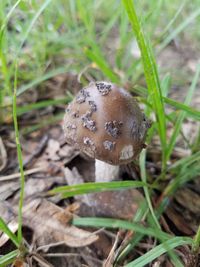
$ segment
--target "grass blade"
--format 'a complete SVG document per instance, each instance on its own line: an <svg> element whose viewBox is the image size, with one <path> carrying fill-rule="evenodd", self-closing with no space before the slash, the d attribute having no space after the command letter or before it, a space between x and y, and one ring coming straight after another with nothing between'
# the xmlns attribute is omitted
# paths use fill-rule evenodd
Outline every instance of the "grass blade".
<svg viewBox="0 0 200 267"><path fill-rule="evenodd" d="M198 251L200 247L200 226L199 226L196 234L194 238L193 250L194 252L198 252Z"/></svg>
<svg viewBox="0 0 200 267"><path fill-rule="evenodd" d="M65 67L60 67L51 71L49 71L49 72L45 74L40 77L39 77L34 80L33 80L29 83L22 86L18 88L17 92L17 96L19 96L26 91L31 88L38 85L39 84L49 79L54 77L55 76L65 73L69 70L69 66Z"/></svg>
<svg viewBox="0 0 200 267"><path fill-rule="evenodd" d="M161 34L161 36L159 36L159 40L172 28L172 26L178 17L181 13L183 9L185 6L187 0L183 1L182 3L176 11L176 12L172 18L166 26Z"/></svg>
<svg viewBox="0 0 200 267"><path fill-rule="evenodd" d="M193 241L191 238L183 237L176 237L174 238L170 238L172 239L168 240L157 246L140 257L126 265L126 267L142 267L147 265L147 264L152 262L152 261L160 256L165 253L179 246L180 246L193 243Z"/></svg>
<svg viewBox="0 0 200 267"><path fill-rule="evenodd" d="M120 263L133 249L140 241L144 236L143 234L139 233L134 233L133 237L131 239L126 246L118 255L116 259L116 263ZM148 207L145 199L139 206L137 211L135 215L134 214L133 222L138 223L144 218L148 211Z"/></svg>
<svg viewBox="0 0 200 267"><path fill-rule="evenodd" d="M167 240L171 237L168 234L160 230L148 227L148 228L143 226L138 223L131 222L124 220L119 220L107 218L94 218L88 217L90 218L84 217L86 218L74 218L72 223L77 226L96 227L103 227L115 229L118 228L129 230L132 230L136 232L144 234L149 236L153 236L157 238L161 238L165 240Z"/></svg>
<svg viewBox="0 0 200 267"><path fill-rule="evenodd" d="M16 246L17 247L19 247L20 244L16 236L9 228L2 218L0 216L0 230L4 232L12 241Z"/></svg>
<svg viewBox="0 0 200 267"><path fill-rule="evenodd" d="M183 158L177 161L168 168L168 169L173 171L174 170L180 168L184 167L182 168L186 169L187 167L191 167L188 165L191 165L196 162L196 164L199 160L200 162L200 151L197 152L189 156Z"/></svg>
<svg viewBox="0 0 200 267"><path fill-rule="evenodd" d="M24 195L25 181L24 171L23 166L23 162L21 146L19 137L19 133L17 117L17 94L16 96L17 88L17 65L16 67L14 84L13 101L13 117L15 136L17 150L17 154L19 165L21 177L20 182L20 195L18 211L18 240L20 244L22 241L22 212Z"/></svg>
<svg viewBox="0 0 200 267"><path fill-rule="evenodd" d="M28 112L42 108L49 107L49 106L53 106L61 104L65 104L69 103L72 99L70 97L66 97L66 98L53 99L41 101L23 106L19 107L17 111L17 115L21 115Z"/></svg>
<svg viewBox="0 0 200 267"><path fill-rule="evenodd" d="M137 40L138 45L140 49L144 68L144 72L148 89L149 97L152 101L154 110L158 124L158 130L162 147L163 155L163 164L165 162L166 134L166 125L164 108L162 96L160 83L157 69L155 61L150 45L145 38L145 37L136 13L133 2L128 0L123 0L124 5L128 15L135 35Z"/></svg>
<svg viewBox="0 0 200 267"><path fill-rule="evenodd" d="M118 182L119 181L115 182L97 183L88 183L75 185L69 186L64 186L58 187L50 191L49 190L49 194L55 194L59 193L61 194L63 198L70 197L76 195L91 193L98 192L110 191L126 189L131 188L137 188L147 186L147 184L143 182L137 181L122 181Z"/></svg>
<svg viewBox="0 0 200 267"><path fill-rule="evenodd" d="M117 83L119 82L119 77L113 72L111 68L100 53L101 52L96 53L96 48L95 51L94 51L90 49L86 48L85 51L86 56L92 61L96 63L98 67L99 67L106 77L108 77L112 82Z"/></svg>
<svg viewBox="0 0 200 267"><path fill-rule="evenodd" d="M186 113L185 112L181 112L178 117L174 127L174 130L170 139L170 141L166 151L166 157L167 161L169 159L174 147L178 136L180 132L183 121L185 119L186 115ZM185 105L189 105L192 99L193 94L196 88L197 83L199 78L200 72L200 63L197 67L197 69L194 78L192 82L192 84L189 90L185 100L184 103Z"/></svg>
<svg viewBox="0 0 200 267"><path fill-rule="evenodd" d="M170 98L164 97L163 99L166 104L168 104L173 107L177 109L177 110L181 110L186 112L188 117L189 116L195 120L200 120L200 111L196 110L191 107L184 104L176 101Z"/></svg>
<svg viewBox="0 0 200 267"><path fill-rule="evenodd" d="M146 200L150 211L155 224L159 230L160 229L161 229L160 225L154 212L154 211L151 201L148 189L147 187L144 187L144 191ZM146 150L143 150L140 155L140 166L141 174L141 178L144 183L146 183L147 179L146 174L145 162L146 158Z"/></svg>
<svg viewBox="0 0 200 267"><path fill-rule="evenodd" d="M42 13L51 2L53 0L46 0L40 7L39 9L34 16L30 24L23 37L19 47L16 53L16 59L17 59L27 38L28 38L28 36L37 20Z"/></svg>
<svg viewBox="0 0 200 267"><path fill-rule="evenodd" d="M41 122L25 128L20 131L22 133L20 134L26 135L32 132L36 131L40 129L51 125L62 121L64 115L63 111L62 113L60 113L56 115L49 118L44 119L46 120L41 120Z"/></svg>
<svg viewBox="0 0 200 267"><path fill-rule="evenodd" d="M199 8L196 10L191 14L186 18L188 19L183 20L183 21L178 27L173 30L163 42L160 47L160 50L164 49L176 36L180 33L190 24L200 15L200 8Z"/></svg>
<svg viewBox="0 0 200 267"><path fill-rule="evenodd" d="M29 34L35 23L41 14L49 4L50 4L51 0L46 0L40 7L39 9L32 19L30 24L23 37L19 47L16 53L16 57L14 63L14 70L15 68L14 75L14 82L13 103L13 117L14 125L15 135L17 150L17 154L19 165L21 175L20 184L20 195L18 213L18 240L20 244L22 241L22 212L24 196L25 179L23 167L23 162L21 146L19 137L19 133L17 117L17 69L18 71L17 65L18 57L27 38Z"/></svg>
<svg viewBox="0 0 200 267"><path fill-rule="evenodd" d="M8 266L9 264L13 263L16 257L18 256L19 252L18 250L15 250L3 256L0 256L0 267Z"/></svg>
<svg viewBox="0 0 200 267"><path fill-rule="evenodd" d="M12 7L8 13L4 21L1 26L0 31L0 40L1 40L4 30L8 22L14 11L19 4L22 0L18 0Z"/></svg>
<svg viewBox="0 0 200 267"><path fill-rule="evenodd" d="M200 120L200 111L192 108L192 107L189 106L184 104L184 103L177 102L177 101L167 97L163 96L163 99L164 103L169 105L173 107L178 111L185 111L189 117L193 118L195 120ZM146 88L139 86L138 86L131 90L134 94L136 92L140 95L145 98L147 97L147 92ZM164 96L166 92L165 88L164 87ZM146 105L149 103L145 103Z"/></svg>

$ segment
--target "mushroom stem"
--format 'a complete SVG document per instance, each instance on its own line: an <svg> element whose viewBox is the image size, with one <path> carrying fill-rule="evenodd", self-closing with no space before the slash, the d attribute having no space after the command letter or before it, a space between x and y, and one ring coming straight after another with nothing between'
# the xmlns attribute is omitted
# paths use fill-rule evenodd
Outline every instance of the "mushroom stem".
<svg viewBox="0 0 200 267"><path fill-rule="evenodd" d="M111 165L102 161L96 159L95 162L95 182L109 182L114 180L118 180L119 178L119 166L117 166Z"/></svg>

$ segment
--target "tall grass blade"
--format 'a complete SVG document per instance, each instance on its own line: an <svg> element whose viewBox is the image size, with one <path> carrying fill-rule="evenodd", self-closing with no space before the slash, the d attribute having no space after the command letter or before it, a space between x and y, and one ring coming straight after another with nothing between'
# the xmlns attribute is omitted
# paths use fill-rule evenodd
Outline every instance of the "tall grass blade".
<svg viewBox="0 0 200 267"><path fill-rule="evenodd" d="M168 35L161 45L159 49L161 50L163 49L180 33L189 25L200 15L200 8L199 8L196 10L191 14L176 28Z"/></svg>
<svg viewBox="0 0 200 267"><path fill-rule="evenodd" d="M40 7L39 9L34 16L30 24L23 37L18 49L16 53L16 57L17 59L19 55L26 40L27 40L28 36L37 20L38 20L39 17L46 8L50 3L53 0L46 0Z"/></svg>
<svg viewBox="0 0 200 267"><path fill-rule="evenodd" d="M96 51L97 49L94 51L90 49L86 48L85 51L86 56L92 61L95 62L98 67L99 67L106 77L108 77L112 82L117 83L119 82L119 77L113 72L111 68L100 53L100 51L97 55Z"/></svg>
<svg viewBox="0 0 200 267"><path fill-rule="evenodd" d="M166 163L165 157L166 141L166 124L164 108L161 89L158 73L155 61L150 45L145 37L139 21L136 13L133 1L127 0L123 0L124 5L128 15L135 35L137 40L138 45L140 49L144 68L144 72L146 79L147 86L148 88L149 98L152 102L157 121L158 125L158 131L160 138L163 154L163 163Z"/></svg>
<svg viewBox="0 0 200 267"><path fill-rule="evenodd" d="M170 139L170 141L166 151L166 157L167 161L169 159L174 147L178 136L180 132L183 121L184 120L186 116L186 112L181 112L178 117L174 127L174 130ZM194 78L192 82L192 84L189 90L185 99L184 103L187 107L189 105L192 99L193 94L196 88L197 83L199 79L200 71L200 63L197 67L197 69Z"/></svg>
<svg viewBox="0 0 200 267"><path fill-rule="evenodd" d="M23 162L21 146L19 137L19 133L17 117L17 94L16 96L17 90L17 67L16 67L14 84L13 101L13 118L15 134L15 138L17 150L17 154L19 165L21 175L20 184L20 195L18 211L18 240L20 244L22 241L22 212L24 195L25 181L24 171L23 166Z"/></svg>
<svg viewBox="0 0 200 267"><path fill-rule="evenodd" d="M20 195L18 213L18 240L21 244L22 240L22 212L24 196L25 179L23 167L23 162L21 146L19 136L19 132L17 118L17 72L18 70L17 65L18 57L25 42L28 37L29 34L35 23L39 17L46 7L50 4L51 0L46 0L41 6L37 12L34 16L28 28L25 33L20 45L16 53L16 57L14 63L15 70L14 75L14 82L13 103L13 119L14 123L15 135L17 149L17 153L20 171L21 175L20 184Z"/></svg>
<svg viewBox="0 0 200 267"><path fill-rule="evenodd" d="M8 22L14 11L19 4L22 0L18 0L12 7L8 13L4 21L1 26L0 31L0 44L1 42L3 33L6 26Z"/></svg>
<svg viewBox="0 0 200 267"><path fill-rule="evenodd" d="M158 38L160 39L168 32L178 17L181 13L183 9L185 6L187 0L183 1L182 3L176 11L176 12L173 17L166 26L163 31L160 37Z"/></svg>

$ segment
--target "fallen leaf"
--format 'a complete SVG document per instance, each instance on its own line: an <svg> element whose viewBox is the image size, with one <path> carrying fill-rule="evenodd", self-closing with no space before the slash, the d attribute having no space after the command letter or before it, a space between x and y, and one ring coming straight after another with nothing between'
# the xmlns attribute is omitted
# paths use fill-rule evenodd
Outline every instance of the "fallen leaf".
<svg viewBox="0 0 200 267"><path fill-rule="evenodd" d="M14 192L18 190L20 188L20 184L19 181L13 182L9 181L9 182L2 181L4 182L0 182L0 201L6 200L8 197L12 196Z"/></svg>
<svg viewBox="0 0 200 267"><path fill-rule="evenodd" d="M186 209L193 213L197 215L200 215L200 195L196 193L192 190L188 189L190 188L185 187L178 190L175 196L175 200L182 206Z"/></svg>
<svg viewBox="0 0 200 267"><path fill-rule="evenodd" d="M49 139L46 151L47 160L48 159L55 161L60 159L60 157L58 155L59 149L60 151L60 146L59 142L53 139Z"/></svg>
<svg viewBox="0 0 200 267"><path fill-rule="evenodd" d="M98 239L97 235L84 230L82 230L74 226L70 225L70 222L73 216L72 213L68 212L67 211L44 199L35 199L28 204L23 210L24 224L28 226L34 230L35 237L38 244L43 246L50 243L61 242L65 243L68 247L80 247L90 245Z"/></svg>
<svg viewBox="0 0 200 267"><path fill-rule="evenodd" d="M82 177L79 173L76 167L72 167L74 168L71 170L68 167L64 168L64 172L65 178L69 186L70 185L82 184L84 181Z"/></svg>
<svg viewBox="0 0 200 267"><path fill-rule="evenodd" d="M34 195L39 195L37 194L43 193L49 190L53 185L54 184L61 185L65 184L65 178L61 176L47 177L43 176L45 177L39 178L30 178L26 181L25 186L25 197L28 198L29 198ZM14 201L18 201L19 197L19 191L18 194L15 195L14 200Z"/></svg>
<svg viewBox="0 0 200 267"><path fill-rule="evenodd" d="M63 146L61 146L59 151L58 152L59 157L64 160L64 163L67 164L69 162L76 156L80 153L77 149L76 151L75 148L65 143Z"/></svg>

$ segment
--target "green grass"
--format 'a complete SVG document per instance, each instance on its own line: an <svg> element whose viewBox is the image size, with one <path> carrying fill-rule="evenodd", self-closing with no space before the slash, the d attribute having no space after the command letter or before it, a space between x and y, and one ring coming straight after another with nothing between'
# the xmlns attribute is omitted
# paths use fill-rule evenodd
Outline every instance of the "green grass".
<svg viewBox="0 0 200 267"><path fill-rule="evenodd" d="M126 265L124 266L129 267L142 267L151 262L163 254L179 246L190 244L190 246L193 242L192 239L184 237L174 237L167 241L166 241L159 245L155 247L142 256ZM180 264L178 265L176 264L175 266L180 266Z"/></svg>
<svg viewBox="0 0 200 267"><path fill-rule="evenodd" d="M0 230L4 232L12 241L18 248L20 244L20 243L17 237L13 234L4 221L0 216Z"/></svg>
<svg viewBox="0 0 200 267"><path fill-rule="evenodd" d="M162 169L156 180L149 174L146 165L147 150L142 152L139 162L141 177L141 181L129 181L97 184L89 183L73 186L67 186L53 189L50 194L59 194L63 197L70 197L75 195L137 187L143 188L145 198L140 206L134 219L130 222L111 219L78 218L73 220L74 224L87 226L129 229L134 231L134 236L123 250L118 253L115 263L123 264L125 259L146 236L153 236L158 244L148 252L129 263L125 266L144 266L166 252L175 266L183 266L174 248L188 244L196 253L199 247L200 230L198 230L193 242L191 238L185 237L172 237L161 230L160 219L175 192L181 187L195 179L200 173L200 156L199 151L200 141L199 134L193 144L189 140L185 140L185 146L192 154L184 158L170 161L179 137L183 137L182 128L183 123L188 117L195 122L200 121L200 112L190 104L194 93L199 84L200 65L197 66L195 76L188 75L182 70L175 70L181 76L174 79L174 73L166 73L156 62L156 57L174 41L179 43L190 40L197 45L200 40L199 28L200 18L199 2L186 0L182 4L179 0L169 1L138 1L92 0L80 1L66 0L53 1L49 0L41 1L34 0L28 1L19 0L13 1L1 0L0 5L0 120L0 124L14 123L17 152L21 177L21 188L18 217L19 226L17 236L12 233L2 218L0 218L0 230L6 233L17 249L0 258L0 266L6 266L22 253L23 236L22 229L22 212L25 181L23 171L23 160L20 142L20 136L50 125L56 123L62 119L65 106L73 97L67 92L58 98L44 97L36 102L28 102L18 105L18 100L23 98L31 90L37 90L38 95L48 90L48 80L67 73L78 75L83 72L81 79L83 85L88 84L88 77L95 80L106 80L114 82L123 86L128 84L131 92L137 93L139 101L144 104L147 116L155 118L147 141L150 145L153 136L158 134L162 156L160 162ZM20 128L20 121L25 113L44 109L49 106L59 107L60 112L35 124ZM178 101L168 97L173 84L180 87L187 84L188 88L184 102ZM154 188L160 191L162 197L159 205L155 208L152 201L155 195ZM131 48L137 42L142 57L133 58ZM173 127L171 136L166 135L169 125ZM173 110L166 115L166 106L171 106ZM166 174L171 177L171 181L166 181ZM145 227L140 222L145 220ZM164 180L166 187L161 186Z"/></svg>
<svg viewBox="0 0 200 267"><path fill-rule="evenodd" d="M0 267L4 267L5 265L5 267L9 265L10 264L12 264L19 254L19 251L18 250L14 250L1 257L0 258Z"/></svg>
<svg viewBox="0 0 200 267"><path fill-rule="evenodd" d="M160 80L159 79L157 67L150 43L144 35L143 30L137 16L135 8L131 1L123 0L124 5L127 12L139 47L141 52L141 56L143 64L145 77L148 90L148 99L150 103L153 107L153 110L155 114L158 127L157 127L161 143L163 154L163 168L167 167L166 166L166 159L165 155L166 147L166 121L162 96Z"/></svg>
<svg viewBox="0 0 200 267"><path fill-rule="evenodd" d="M120 220L104 218L94 218L88 217L90 218L74 218L73 220L73 224L77 226L84 226L99 227L103 227L115 229L116 228L120 228L128 230L132 230L145 235L152 236L158 238L164 238L162 239L167 240L171 237L169 235L163 232L150 227L147 228L137 223L124 221L125 220Z"/></svg>
<svg viewBox="0 0 200 267"><path fill-rule="evenodd" d="M58 187L50 191L49 192L50 195L59 194L61 194L62 198L65 198L73 196L78 195L84 194L97 192L110 191L121 190L131 188L137 188L149 186L144 182L136 181L119 181L121 182L93 183L87 183L70 186L64 186Z"/></svg>

